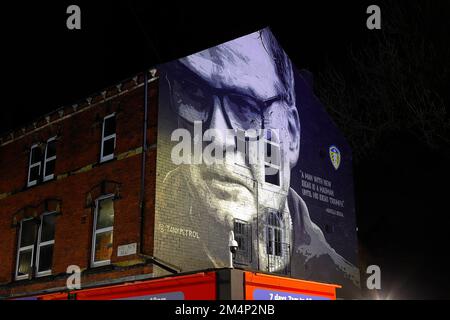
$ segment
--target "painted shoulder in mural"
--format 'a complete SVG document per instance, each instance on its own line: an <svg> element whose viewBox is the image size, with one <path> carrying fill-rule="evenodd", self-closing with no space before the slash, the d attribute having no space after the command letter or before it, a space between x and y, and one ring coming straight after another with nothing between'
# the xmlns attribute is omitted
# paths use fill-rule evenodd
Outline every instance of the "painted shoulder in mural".
<svg viewBox="0 0 450 320"><path fill-rule="evenodd" d="M158 125L156 211L155 222L155 256L175 265L184 271L230 266L228 242L231 232L239 245L233 259L233 266L286 275L298 278L340 284L348 293L359 288L359 272L357 266L357 245L353 195L351 149L313 93L311 75L305 71L297 71L269 29L262 30L158 67L160 86Z"/></svg>

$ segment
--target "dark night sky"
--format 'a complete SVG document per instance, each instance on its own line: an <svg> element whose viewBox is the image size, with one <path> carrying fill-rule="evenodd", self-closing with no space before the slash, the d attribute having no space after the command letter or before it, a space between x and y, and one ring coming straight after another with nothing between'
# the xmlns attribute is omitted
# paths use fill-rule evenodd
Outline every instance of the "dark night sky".
<svg viewBox="0 0 450 320"><path fill-rule="evenodd" d="M298 67L316 69L326 57L332 57L338 61L348 43L358 41L358 37L365 34L365 6L360 4L344 6L325 2L313 5L307 4L296 7L289 5L275 9L259 4L240 6L220 6L209 7L173 4L165 1L156 6L153 1L146 6L139 1L107 2L103 5L78 2L82 8L82 31L68 31L65 26L67 1L56 4L35 3L10 5L2 18L3 32L7 45L3 45L7 72L2 74L8 81L8 97L20 96L20 101L14 101L14 112L1 108L14 126L24 122L24 115L31 118L47 110L51 111L61 105L68 103L116 82L148 67L196 52L257 30L269 25ZM2 120L2 130L10 125ZM26 87L27 96L23 94Z"/></svg>
<svg viewBox="0 0 450 320"><path fill-rule="evenodd" d="M370 31L365 28L367 6L374 3L381 6L383 12L390 10L384 1L303 1L295 5L276 1L271 6L263 2L248 4L210 1L208 5L175 4L164 1L157 5L152 1L131 1L113 2L61 1L55 2L32 1L18 4L2 5L2 101L0 105L0 133L30 121L35 117L75 101L154 65L187 55L269 26L298 69L306 68L316 74L324 71L323 66L331 63L351 75L352 67L348 59L349 47L358 48L369 43L375 31ZM418 144L406 134L385 138L387 144L374 146L373 156L362 158L355 166L357 218L360 231L359 237L365 254L365 263L381 265L384 283L381 296L391 292L394 298L450 298L450 277L444 266L448 255L450 211L444 201L448 187L439 182L448 178L448 155L438 149L431 151L425 146ZM436 29L449 36L440 24L450 20L450 6L447 0L447 5L437 6L426 19L432 35ZM70 31L66 29L66 7L71 4L79 4L82 11L82 31ZM448 49L449 42L438 38L438 50ZM401 1L407 7L410 1Z"/></svg>

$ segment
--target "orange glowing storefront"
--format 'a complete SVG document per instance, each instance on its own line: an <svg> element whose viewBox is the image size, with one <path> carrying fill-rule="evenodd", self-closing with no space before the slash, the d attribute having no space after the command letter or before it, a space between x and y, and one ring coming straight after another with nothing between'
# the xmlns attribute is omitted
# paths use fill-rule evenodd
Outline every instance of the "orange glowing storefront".
<svg viewBox="0 0 450 320"><path fill-rule="evenodd" d="M69 299L78 300L336 300L336 291L340 286L296 279L291 278L236 269L218 269L180 275L176 275L154 279L101 287L68 291L23 298L21 299L46 300L65 300Z"/></svg>

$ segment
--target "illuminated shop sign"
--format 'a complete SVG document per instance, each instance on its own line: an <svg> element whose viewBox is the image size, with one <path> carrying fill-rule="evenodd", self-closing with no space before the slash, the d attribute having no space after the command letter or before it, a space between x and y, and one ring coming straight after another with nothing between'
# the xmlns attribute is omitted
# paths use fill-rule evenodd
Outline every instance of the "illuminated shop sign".
<svg viewBox="0 0 450 320"><path fill-rule="evenodd" d="M279 291L274 291L262 289L257 289L253 291L253 299L256 300L332 300L329 298L325 297L294 293Z"/></svg>
<svg viewBox="0 0 450 320"><path fill-rule="evenodd" d="M119 300L184 300L185 298L184 293L182 292L167 292L169 293L165 293L150 295L138 296L116 299Z"/></svg>

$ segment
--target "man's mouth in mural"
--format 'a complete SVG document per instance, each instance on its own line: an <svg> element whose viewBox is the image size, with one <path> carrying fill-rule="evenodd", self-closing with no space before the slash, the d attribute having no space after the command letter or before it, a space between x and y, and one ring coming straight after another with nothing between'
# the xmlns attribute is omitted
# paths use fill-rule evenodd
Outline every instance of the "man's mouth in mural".
<svg viewBox="0 0 450 320"><path fill-rule="evenodd" d="M234 173L224 172L216 170L207 170L202 173L202 175L205 180L210 182L209 187L217 197L225 199L225 200L237 197L248 191L252 196L253 192L253 187L250 179L246 179L235 174Z"/></svg>

